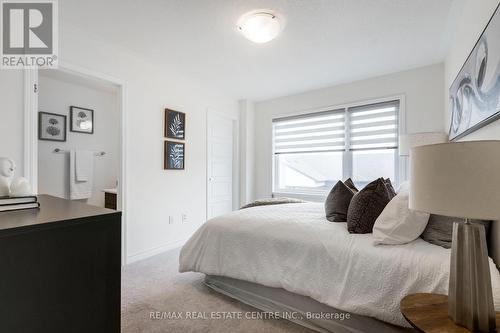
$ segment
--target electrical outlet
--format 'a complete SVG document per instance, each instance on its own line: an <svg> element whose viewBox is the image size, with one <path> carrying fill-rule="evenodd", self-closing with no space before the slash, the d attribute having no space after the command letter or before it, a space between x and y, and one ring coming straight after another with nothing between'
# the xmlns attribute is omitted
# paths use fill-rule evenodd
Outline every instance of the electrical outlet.
<svg viewBox="0 0 500 333"><path fill-rule="evenodd" d="M188 222L188 218L186 214L182 214L181 217L183 223L187 223Z"/></svg>
<svg viewBox="0 0 500 333"><path fill-rule="evenodd" d="M174 222L174 217L173 216L169 216L169 224L173 224Z"/></svg>

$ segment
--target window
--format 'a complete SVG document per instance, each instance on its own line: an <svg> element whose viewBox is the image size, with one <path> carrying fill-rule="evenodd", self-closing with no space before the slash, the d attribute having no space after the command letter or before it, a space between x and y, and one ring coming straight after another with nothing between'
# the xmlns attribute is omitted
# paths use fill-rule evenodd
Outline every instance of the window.
<svg viewBox="0 0 500 333"><path fill-rule="evenodd" d="M328 111L275 119L273 121L274 167L274 192L295 194L325 196L334 184L339 180L351 177L358 187L362 187L371 181L379 177L391 178L397 185L398 181L398 128L399 100L381 103L349 107Z"/></svg>

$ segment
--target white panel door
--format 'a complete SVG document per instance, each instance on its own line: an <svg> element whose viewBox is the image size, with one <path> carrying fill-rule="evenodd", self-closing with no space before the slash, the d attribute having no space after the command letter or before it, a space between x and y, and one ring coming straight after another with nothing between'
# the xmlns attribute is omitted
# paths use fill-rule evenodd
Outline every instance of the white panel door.
<svg viewBox="0 0 500 333"><path fill-rule="evenodd" d="M209 112L207 115L207 220L232 211L233 202L233 186L232 182L233 176L233 120L215 113Z"/></svg>

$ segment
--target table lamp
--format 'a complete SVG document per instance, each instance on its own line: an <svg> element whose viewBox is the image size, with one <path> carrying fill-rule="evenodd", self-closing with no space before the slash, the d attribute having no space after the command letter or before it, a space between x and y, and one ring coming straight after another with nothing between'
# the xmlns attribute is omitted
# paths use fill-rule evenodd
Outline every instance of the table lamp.
<svg viewBox="0 0 500 333"><path fill-rule="evenodd" d="M493 301L488 255L485 231L482 225L470 223L468 219L500 220L500 141L471 141L430 145L411 148L410 174L411 184L409 208L414 210L466 219L464 223L454 223L453 230L448 298L449 305L448 314L455 323L475 332L495 332L495 311Z"/></svg>

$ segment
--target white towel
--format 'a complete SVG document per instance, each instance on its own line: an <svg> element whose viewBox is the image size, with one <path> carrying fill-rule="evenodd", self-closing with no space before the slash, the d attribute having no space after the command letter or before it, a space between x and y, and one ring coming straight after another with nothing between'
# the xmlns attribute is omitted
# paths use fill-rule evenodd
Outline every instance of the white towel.
<svg viewBox="0 0 500 333"><path fill-rule="evenodd" d="M92 196L93 182L93 153L88 151L78 151L70 150L70 200L88 199Z"/></svg>
<svg viewBox="0 0 500 333"><path fill-rule="evenodd" d="M93 177L93 152L89 151L76 151L76 160L75 164L76 168L76 181L79 182L90 181Z"/></svg>

